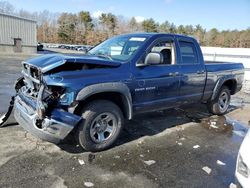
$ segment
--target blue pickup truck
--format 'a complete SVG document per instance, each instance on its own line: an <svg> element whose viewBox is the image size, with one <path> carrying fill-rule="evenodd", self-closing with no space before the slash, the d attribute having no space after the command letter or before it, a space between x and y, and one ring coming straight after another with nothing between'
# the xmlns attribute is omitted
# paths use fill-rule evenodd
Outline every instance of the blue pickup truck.
<svg viewBox="0 0 250 188"><path fill-rule="evenodd" d="M15 87L17 92L14 101L14 115L17 122L25 129L40 138L57 144L73 131L80 146L89 151L98 151L106 149L112 146L119 136L124 125L124 119L132 119L135 114L172 108L183 104L200 102L206 103L210 112L219 115L226 113L230 102L230 96L241 90L244 74L244 68L241 63L209 62L204 62L200 46L194 38L180 35L153 33L138 33L117 36L107 40L90 50L86 55L78 56L65 56L57 54L40 56L26 61L22 63L22 71L23 77L18 80Z"/></svg>

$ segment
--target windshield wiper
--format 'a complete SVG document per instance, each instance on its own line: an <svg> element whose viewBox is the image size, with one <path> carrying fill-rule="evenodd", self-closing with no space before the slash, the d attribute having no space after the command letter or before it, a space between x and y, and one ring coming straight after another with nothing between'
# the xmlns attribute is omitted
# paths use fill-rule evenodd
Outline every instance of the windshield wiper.
<svg viewBox="0 0 250 188"><path fill-rule="evenodd" d="M88 55L96 56L101 58L110 59L108 60L113 60L111 56L103 54L96 54L88 53Z"/></svg>
<svg viewBox="0 0 250 188"><path fill-rule="evenodd" d="M102 54L95 55L98 57L105 58L111 60L113 60L111 56L106 55Z"/></svg>

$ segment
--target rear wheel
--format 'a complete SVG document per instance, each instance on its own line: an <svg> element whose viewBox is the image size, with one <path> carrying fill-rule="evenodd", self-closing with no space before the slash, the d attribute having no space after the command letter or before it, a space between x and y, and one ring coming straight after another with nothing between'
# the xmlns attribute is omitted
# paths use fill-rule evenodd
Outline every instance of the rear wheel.
<svg viewBox="0 0 250 188"><path fill-rule="evenodd" d="M222 115L226 113L230 104L230 100L231 96L230 91L227 86L223 86L218 94L214 100L209 102L208 105L208 110L212 113L218 115Z"/></svg>
<svg viewBox="0 0 250 188"><path fill-rule="evenodd" d="M120 109L117 105L112 102L104 100L98 100L90 103L83 109L82 114L83 120L80 124L78 128L77 134L76 136L79 143L82 147L88 151L92 151L94 152L103 150L107 149L112 146L119 136L123 126L123 115Z"/></svg>

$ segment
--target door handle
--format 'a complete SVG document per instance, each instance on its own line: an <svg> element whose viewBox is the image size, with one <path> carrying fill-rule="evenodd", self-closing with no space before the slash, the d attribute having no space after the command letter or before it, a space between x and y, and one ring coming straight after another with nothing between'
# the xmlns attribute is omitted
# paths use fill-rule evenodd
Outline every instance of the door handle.
<svg viewBox="0 0 250 188"><path fill-rule="evenodd" d="M170 73L167 75L172 76L178 76L179 74L179 72L173 72L175 73Z"/></svg>
<svg viewBox="0 0 250 188"><path fill-rule="evenodd" d="M197 71L197 74L202 74L206 71L203 70L201 71Z"/></svg>

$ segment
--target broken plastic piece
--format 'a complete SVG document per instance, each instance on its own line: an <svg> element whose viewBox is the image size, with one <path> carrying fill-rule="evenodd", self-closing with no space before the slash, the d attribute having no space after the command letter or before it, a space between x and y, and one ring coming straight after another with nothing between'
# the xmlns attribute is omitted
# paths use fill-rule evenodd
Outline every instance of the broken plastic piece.
<svg viewBox="0 0 250 188"><path fill-rule="evenodd" d="M223 166L224 166L226 165L227 164L219 160L217 160L217 164Z"/></svg>
<svg viewBox="0 0 250 188"><path fill-rule="evenodd" d="M7 121L13 109L15 96L12 96L10 102L9 107L7 112L0 117L0 127L3 127L5 122Z"/></svg>
<svg viewBox="0 0 250 188"><path fill-rule="evenodd" d="M84 160L80 159L78 159L79 164L81 165L85 165L85 164Z"/></svg>
<svg viewBox="0 0 250 188"><path fill-rule="evenodd" d="M210 126L211 127L215 129L218 129L218 125L217 127L216 125L211 123Z"/></svg>
<svg viewBox="0 0 250 188"><path fill-rule="evenodd" d="M201 169L203 170L208 174L210 174L212 170L208 167L206 166Z"/></svg>

